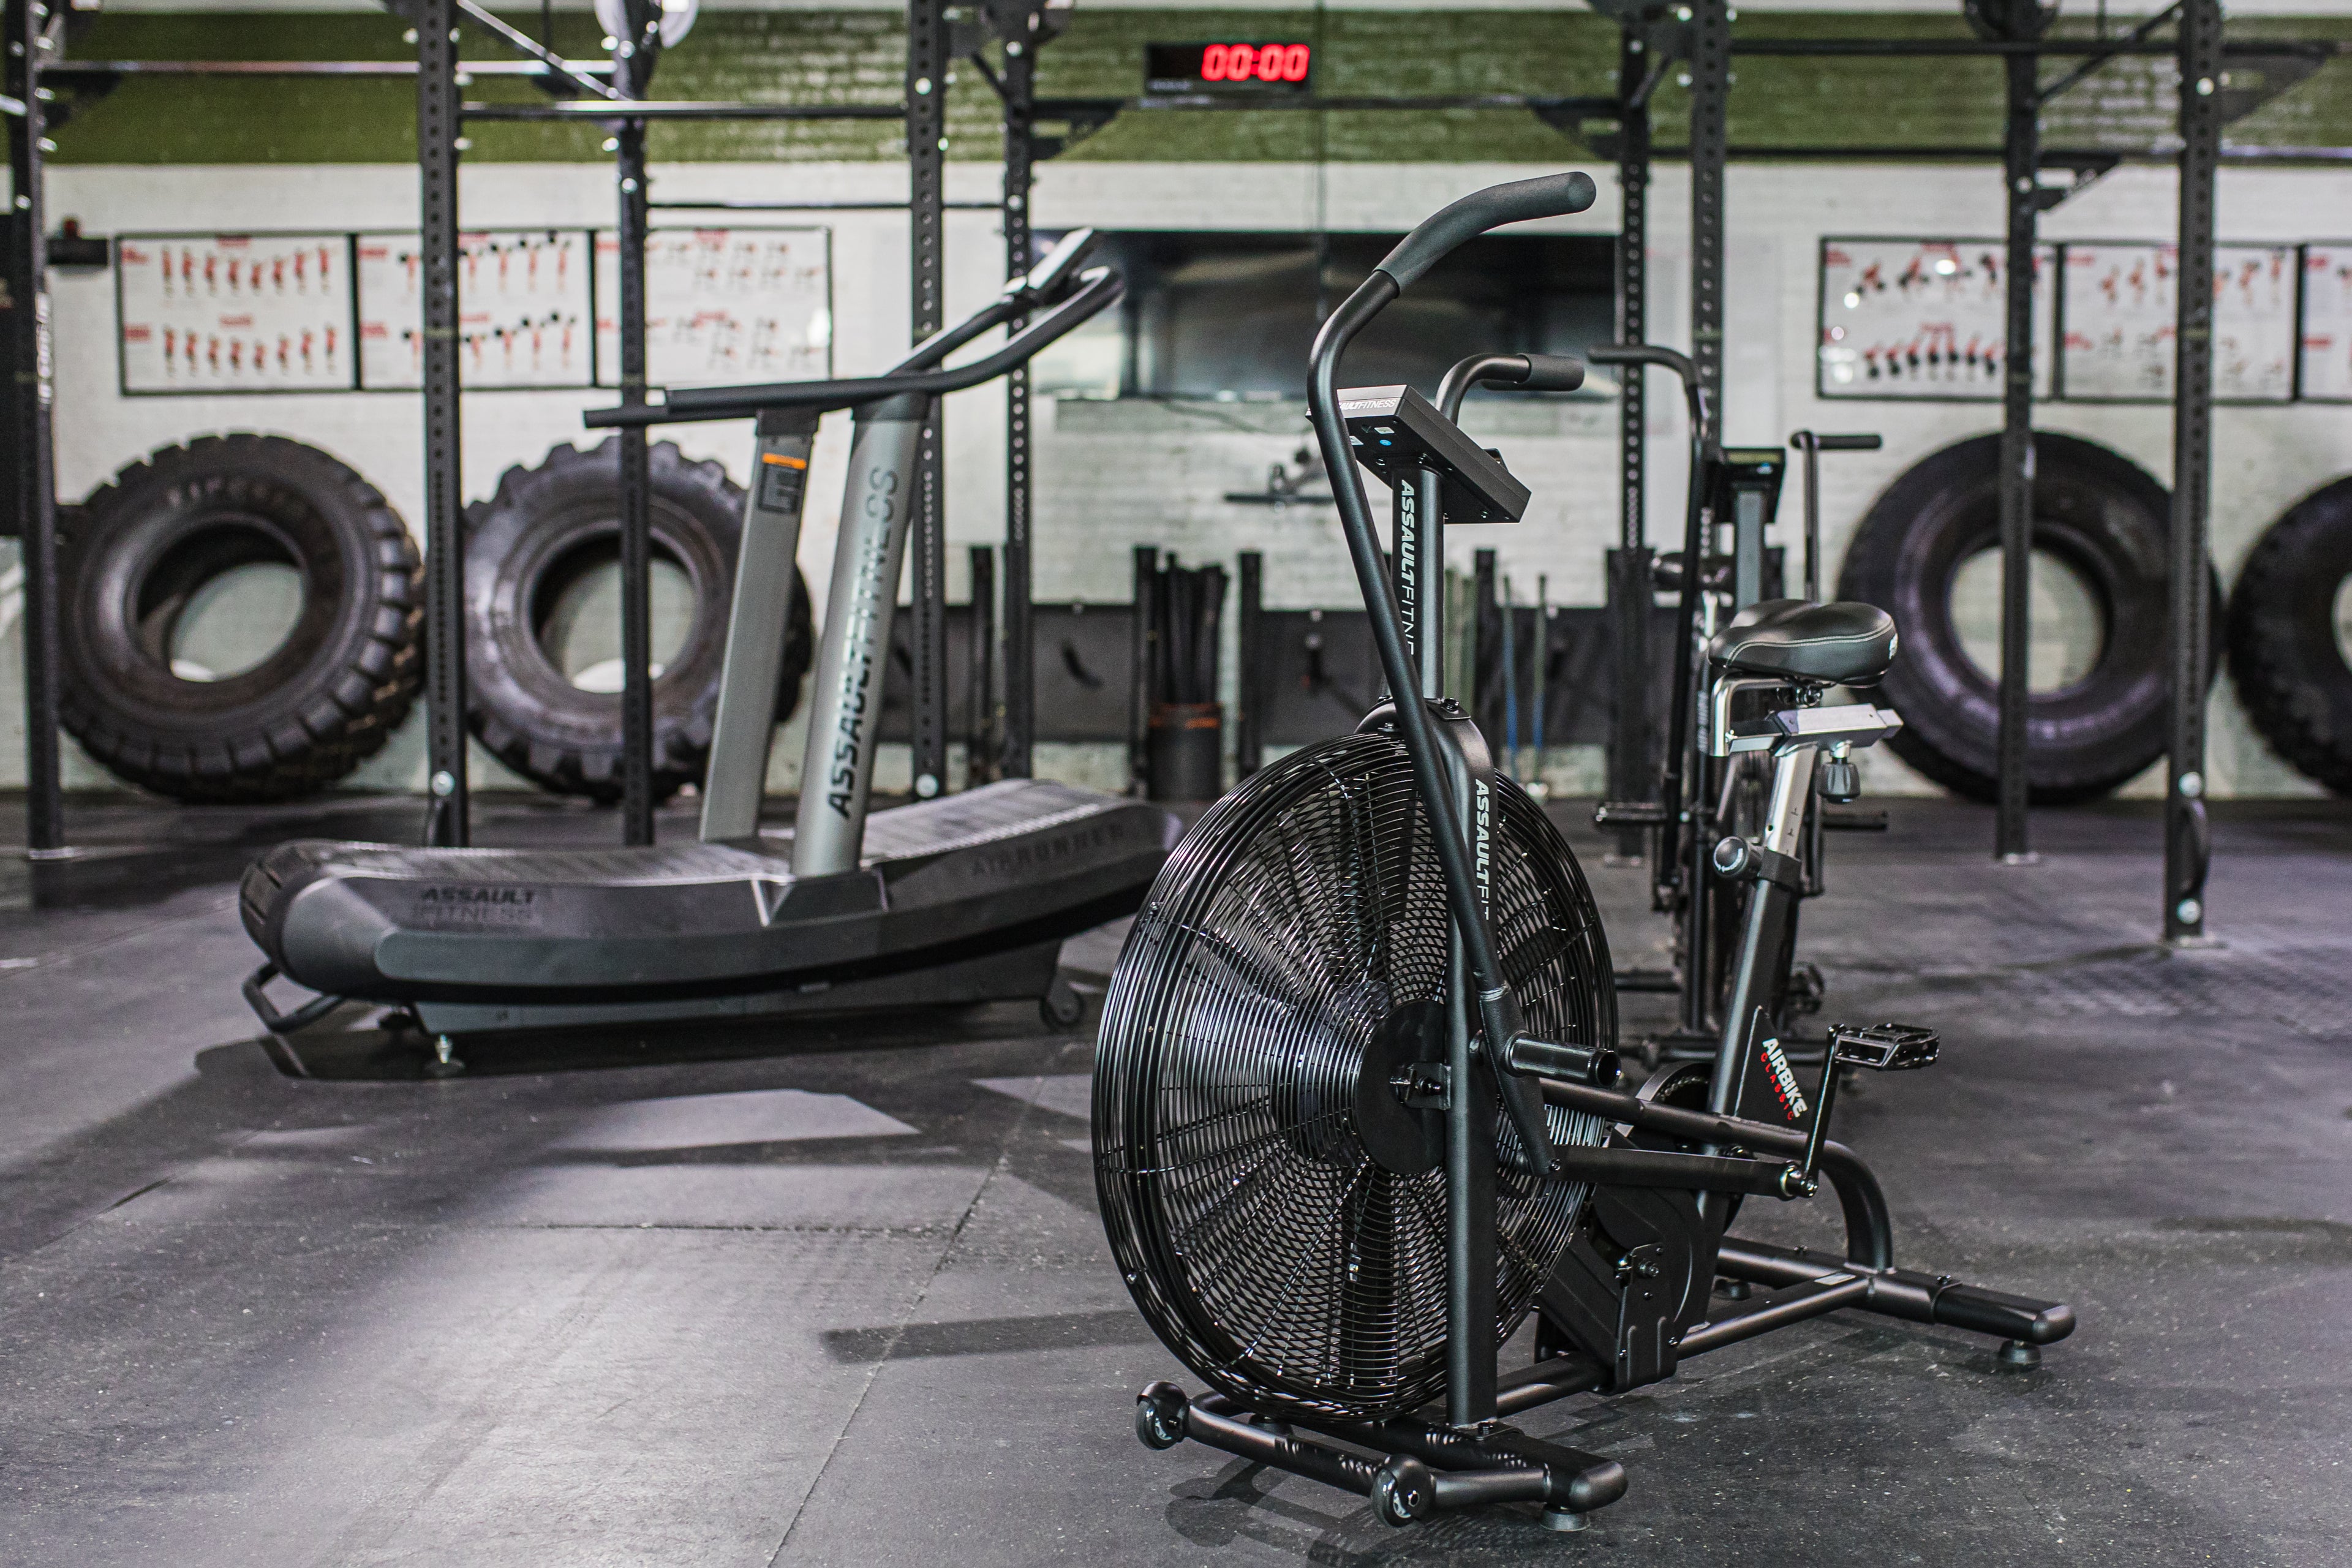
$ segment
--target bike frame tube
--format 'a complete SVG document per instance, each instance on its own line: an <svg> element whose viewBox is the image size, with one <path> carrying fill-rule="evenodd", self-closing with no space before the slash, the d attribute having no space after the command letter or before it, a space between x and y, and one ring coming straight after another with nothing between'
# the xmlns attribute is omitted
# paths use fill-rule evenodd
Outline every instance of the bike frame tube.
<svg viewBox="0 0 2352 1568"><path fill-rule="evenodd" d="M1443 697L1444 552L1442 531L1440 476L1425 468L1403 477L1393 491L1391 559L1393 589L1400 610L1400 624L1409 656L1420 672L1419 691L1426 698Z"/></svg>
<svg viewBox="0 0 2352 1568"><path fill-rule="evenodd" d="M1753 873L1742 942L1723 1019L1717 1055L1711 1079L1709 1110L1718 1115L1741 1116L1743 1089L1750 1067L1759 1015L1768 1019L1779 1016L1786 977L1785 965L1774 970L1800 901L1800 890L1766 873L1774 857L1792 860L1801 853L1803 825L1811 807L1818 746L1799 743L1775 758L1772 795L1757 871Z"/></svg>
<svg viewBox="0 0 2352 1568"><path fill-rule="evenodd" d="M1675 656L1662 798L1667 809L1658 856L1660 873L1688 862L1684 897L1696 902L1700 897L1696 879L1704 874L1690 848L1698 839L1696 821L1685 825L1682 814L1688 810L1695 718L1696 644L1699 603L1704 598L1703 568L1708 541L1705 501L1715 445L1705 393L1697 379L1696 367L1689 367L1683 380L1692 428L1683 552L1683 588L1677 603Z"/></svg>
<svg viewBox="0 0 2352 1568"><path fill-rule="evenodd" d="M910 394L859 410L835 546L834 571L805 745L793 860L796 879L853 871L859 866L887 677L890 634L909 527L921 434L936 400Z"/></svg>
<svg viewBox="0 0 2352 1568"><path fill-rule="evenodd" d="M1420 688L1374 530L1366 491L1339 405L1337 370L1347 345L1402 290L1395 278L1379 268L1335 310L1317 336L1311 358L1307 398L1385 679L1392 692L1412 693ZM1399 730L1413 770L1416 790L1429 813L1450 910L1462 939L1465 963L1475 989L1485 1035L1498 1047L1517 1032L1480 901L1477 881L1432 721L1423 703L1405 700L1393 705Z"/></svg>

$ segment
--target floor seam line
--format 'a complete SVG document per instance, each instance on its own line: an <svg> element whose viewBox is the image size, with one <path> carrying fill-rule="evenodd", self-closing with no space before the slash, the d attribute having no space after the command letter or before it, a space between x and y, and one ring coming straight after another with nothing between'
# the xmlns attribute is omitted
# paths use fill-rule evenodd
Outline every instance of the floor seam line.
<svg viewBox="0 0 2352 1568"><path fill-rule="evenodd" d="M205 920L236 909L237 894L232 891L218 896L215 901L203 909L170 916L124 931L68 945L50 953L32 955L36 961L29 965L0 971L0 975L15 978L29 978L78 961L112 946L170 930L175 926Z"/></svg>
<svg viewBox="0 0 2352 1568"><path fill-rule="evenodd" d="M971 1219L996 1179L1009 1168L1013 1141L1020 1135L1035 1106L1034 1100L1024 1100L1006 1132L998 1154L947 1238L929 1276L896 1324L858 1392L858 1396L829 1446L824 1458L787 1524L767 1568L777 1568L799 1523L880 1376L888 1366L913 1318L920 1309Z"/></svg>

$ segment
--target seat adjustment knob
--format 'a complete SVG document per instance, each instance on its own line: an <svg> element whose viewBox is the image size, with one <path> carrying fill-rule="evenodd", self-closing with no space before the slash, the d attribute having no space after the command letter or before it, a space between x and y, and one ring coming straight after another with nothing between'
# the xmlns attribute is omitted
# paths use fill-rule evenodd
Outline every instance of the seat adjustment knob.
<svg viewBox="0 0 2352 1568"><path fill-rule="evenodd" d="M1747 840L1735 836L1727 836L1717 842L1711 854L1711 864L1717 874L1726 878L1736 878L1748 868L1752 859L1752 847Z"/></svg>
<svg viewBox="0 0 2352 1568"><path fill-rule="evenodd" d="M1858 765L1849 759L1831 757L1822 760L1818 776L1820 793L1826 801L1835 804L1849 804L1858 797L1861 787Z"/></svg>

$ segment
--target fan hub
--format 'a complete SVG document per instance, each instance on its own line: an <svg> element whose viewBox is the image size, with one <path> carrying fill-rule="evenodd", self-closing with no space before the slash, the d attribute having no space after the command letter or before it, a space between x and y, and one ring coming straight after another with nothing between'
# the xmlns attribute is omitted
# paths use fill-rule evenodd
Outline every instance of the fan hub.
<svg viewBox="0 0 2352 1568"><path fill-rule="evenodd" d="M1415 1175L1435 1169L1442 1162L1444 1147L1444 1119L1442 1110L1409 1108L1399 1085L1412 1083L1416 1065L1444 1063L1447 1058L1446 1015L1444 1002L1433 998L1406 1004L1392 1010L1378 1027L1365 1048L1356 1080L1352 1110L1356 1133L1367 1154L1381 1167L1399 1175Z"/></svg>

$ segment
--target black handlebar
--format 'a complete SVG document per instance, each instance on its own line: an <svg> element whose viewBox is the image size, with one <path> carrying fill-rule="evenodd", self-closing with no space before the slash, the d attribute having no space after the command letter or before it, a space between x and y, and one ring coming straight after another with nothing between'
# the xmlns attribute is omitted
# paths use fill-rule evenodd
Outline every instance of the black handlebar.
<svg viewBox="0 0 2352 1568"><path fill-rule="evenodd" d="M1601 344L1588 349L1586 358L1592 363L1653 365L1669 369L1686 382L1695 382L1698 375L1693 360L1676 351L1650 344Z"/></svg>
<svg viewBox="0 0 2352 1568"><path fill-rule="evenodd" d="M1822 435L1807 430L1792 433L1790 445L1796 450L1812 452L1857 451L1878 450L1883 447L1883 437L1875 434Z"/></svg>
<svg viewBox="0 0 2352 1568"><path fill-rule="evenodd" d="M1569 392L1580 389L1584 383L1586 368L1583 361L1572 356L1540 354L1520 356L1527 365L1527 374L1516 383L1522 390L1544 392Z"/></svg>
<svg viewBox="0 0 2352 1568"><path fill-rule="evenodd" d="M918 344L909 355L884 374L895 376L938 367L950 354L986 332L1034 310L1060 302L1078 285L1080 265L1098 246L1097 231L1088 228L1071 231L1031 271L1010 279L996 300L953 328L944 330Z"/></svg>
<svg viewBox="0 0 2352 1568"><path fill-rule="evenodd" d="M1593 363L1632 367L1636 377L1643 367L1665 368L1677 375L1683 388L1690 426L1690 467L1686 489L1681 592L1678 598L1669 733L1661 780L1661 797L1669 808L1661 826L1657 855L1661 876L1681 864L1683 826L1678 817L1685 785L1685 751L1693 722L1694 641L1699 597L1703 594L1707 495L1719 453L1706 390L1695 362L1679 352L1646 343L1596 344L1585 355Z"/></svg>
<svg viewBox="0 0 2352 1568"><path fill-rule="evenodd" d="M1031 303L1045 303L1061 296L1081 266L1098 247L1099 235L1091 227L1070 231L1024 275L1007 286L1007 296L1027 295Z"/></svg>
<svg viewBox="0 0 2352 1568"><path fill-rule="evenodd" d="M1703 460L1714 449L1715 435L1710 424L1708 401L1695 362L1677 351L1649 344L1604 344L1589 347L1584 358L1596 364L1664 368L1678 375L1692 424L1695 460Z"/></svg>
<svg viewBox="0 0 2352 1568"><path fill-rule="evenodd" d="M1409 287L1448 253L1483 232L1511 223L1575 214L1592 205L1598 191L1590 175L1574 172L1492 186L1462 197L1418 225L1378 266L1401 288Z"/></svg>
<svg viewBox="0 0 2352 1568"><path fill-rule="evenodd" d="M1598 195L1589 175L1572 173L1500 185L1462 198L1419 225L1322 324L1311 353L1307 400L1326 470L1329 477L1384 679L1398 700L1391 709L1412 765L1415 789L1431 816L1431 841L1441 863L1447 903L1459 936L1493 1084L1517 1137L1517 1160L1524 1169L1548 1174L1556 1160L1540 1100L1505 1054L1522 1033L1520 1005L1499 964L1470 857L1451 768L1426 705L1408 697L1420 689L1339 397L1338 366L1349 344L1410 284L1454 248L1486 230L1504 224L1582 211Z"/></svg>
<svg viewBox="0 0 2352 1568"><path fill-rule="evenodd" d="M1817 458L1818 452L1880 450L1884 439L1877 434L1823 435L1809 430L1801 430L1791 434L1790 446L1805 455L1805 554L1804 591L1807 601L1820 603L1820 492Z"/></svg>
<svg viewBox="0 0 2352 1568"><path fill-rule="evenodd" d="M1448 420L1456 419L1465 393L1475 384L1506 385L1531 392L1571 392L1581 387L1586 371L1582 362L1570 356L1541 354L1483 354L1467 357L1451 367L1442 380L1435 405Z"/></svg>
<svg viewBox="0 0 2352 1568"><path fill-rule="evenodd" d="M669 393L664 404L590 410L583 422L593 429L751 417L764 411L794 407L830 410L847 408L906 395L938 395L975 386L1006 373L1121 298L1123 280L1108 267L1082 273L1076 292L987 355L961 366L861 378L681 389Z"/></svg>

